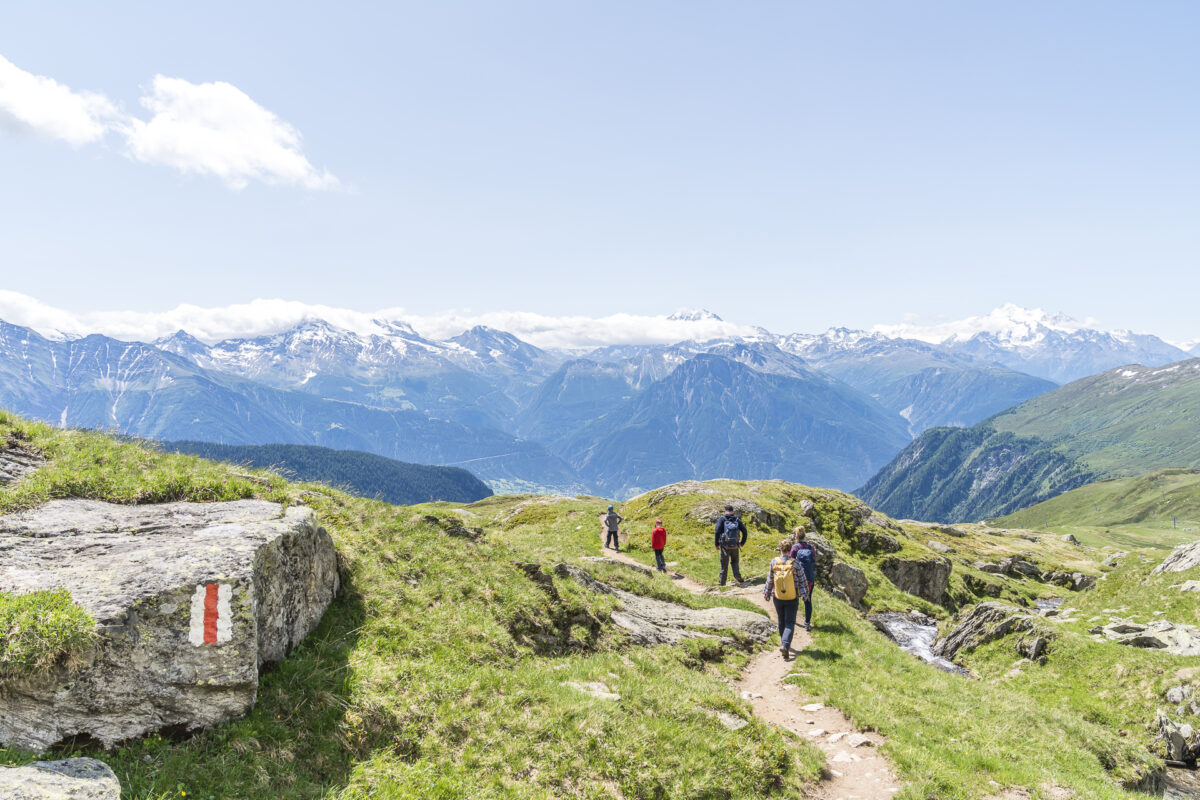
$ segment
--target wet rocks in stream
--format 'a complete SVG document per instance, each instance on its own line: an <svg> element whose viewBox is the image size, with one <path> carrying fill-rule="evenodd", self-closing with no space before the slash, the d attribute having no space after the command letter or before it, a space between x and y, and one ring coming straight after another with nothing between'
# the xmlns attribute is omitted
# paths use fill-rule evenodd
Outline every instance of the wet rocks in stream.
<svg viewBox="0 0 1200 800"><path fill-rule="evenodd" d="M897 644L900 648L922 660L942 670L962 675L970 674L965 669L934 653L933 648L938 632L936 620L916 611L906 613L887 612L870 616L869 621L886 636Z"/></svg>

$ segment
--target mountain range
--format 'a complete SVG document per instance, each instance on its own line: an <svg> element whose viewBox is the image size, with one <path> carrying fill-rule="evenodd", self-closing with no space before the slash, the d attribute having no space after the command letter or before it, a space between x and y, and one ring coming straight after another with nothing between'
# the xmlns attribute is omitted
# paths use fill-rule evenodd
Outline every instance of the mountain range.
<svg viewBox="0 0 1200 800"><path fill-rule="evenodd" d="M65 336L0 322L0 406L62 425L105 428L163 440L200 440L232 444L308 444L362 450L405 461L466 467L498 491L601 491L616 496L681 479L774 477L847 489L862 484L928 428L969 425L1054 389L1062 377L1135 362L1154 366L1187 357L1184 351L1153 336L1099 331L1056 316L1009 307L955 328L859 331L836 328L821 334L778 335L757 327L721 338L661 344L616 344L577 351L541 348L501 330L477 325L445 340L428 338L401 320L378 320L352 331L314 317L268 335L205 342L184 330L151 342L124 342L100 334ZM683 312L669 318L680 323L720 321L709 312Z"/></svg>

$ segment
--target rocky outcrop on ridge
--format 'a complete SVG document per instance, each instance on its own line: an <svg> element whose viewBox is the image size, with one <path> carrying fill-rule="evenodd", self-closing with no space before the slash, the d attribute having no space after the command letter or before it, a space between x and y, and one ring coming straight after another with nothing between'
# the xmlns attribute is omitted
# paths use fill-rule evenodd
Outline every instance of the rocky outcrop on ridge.
<svg viewBox="0 0 1200 800"><path fill-rule="evenodd" d="M1177 546L1168 557L1152 571L1151 575L1169 572L1182 572L1200 565L1200 541Z"/></svg>
<svg viewBox="0 0 1200 800"><path fill-rule="evenodd" d="M24 766L8 768L0 767L0 796L6 800L119 800L121 788L115 773L105 763L89 758L72 758L66 760L46 762L35 762Z"/></svg>
<svg viewBox="0 0 1200 800"><path fill-rule="evenodd" d="M722 607L694 609L668 602L641 596L604 584L579 567L560 563L554 567L554 572L562 577L568 577L592 590L615 596L621 608L611 614L612 622L627 631L635 643L644 645L675 644L683 639L710 635L694 630L698 628L713 631L731 630L740 632L756 642L765 642L776 628L767 617L753 612Z"/></svg>
<svg viewBox="0 0 1200 800"><path fill-rule="evenodd" d="M1174 655L1200 655L1200 628L1159 619L1145 624L1123 619L1114 618L1108 625L1092 627L1091 633L1122 645L1161 650Z"/></svg>
<svg viewBox="0 0 1200 800"><path fill-rule="evenodd" d="M260 666L281 660L316 626L339 588L334 544L310 509L259 501L123 506L85 500L64 500L0 518L0 590L19 593L62 587L97 622L95 644L71 670L64 666L35 677L7 683L0 695L0 744L41 751L68 736L87 735L106 745L166 727L199 728L245 714L255 703Z"/></svg>
<svg viewBox="0 0 1200 800"><path fill-rule="evenodd" d="M880 562L880 570L899 590L938 604L948 589L951 570L951 563L947 558L939 556L926 559L907 559L889 556Z"/></svg>
<svg viewBox="0 0 1200 800"><path fill-rule="evenodd" d="M977 605L959 621L955 628L945 637L937 641L931 649L934 654L951 660L962 650L971 650L983 644L997 640L1013 632L1034 630L1035 620L1030 612L1004 603L988 601ZM1033 657L1037 659L1045 648L1044 642Z"/></svg>
<svg viewBox="0 0 1200 800"><path fill-rule="evenodd" d="M0 448L0 485L4 485L15 481L36 470L45 463L45 459L38 454L16 447Z"/></svg>

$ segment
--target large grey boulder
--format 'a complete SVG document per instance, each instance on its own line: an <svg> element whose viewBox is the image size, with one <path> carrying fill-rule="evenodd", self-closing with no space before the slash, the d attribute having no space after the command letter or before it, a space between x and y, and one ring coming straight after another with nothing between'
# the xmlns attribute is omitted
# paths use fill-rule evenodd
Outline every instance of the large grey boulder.
<svg viewBox="0 0 1200 800"><path fill-rule="evenodd" d="M945 637L937 641L932 648L932 653L952 660L961 650L969 651L979 646L999 639L1013 632L1034 630L1035 624L1034 616L1027 611L1001 602L989 601L978 604L959 620L955 628Z"/></svg>
<svg viewBox="0 0 1200 800"><path fill-rule="evenodd" d="M1179 624L1160 619L1144 624L1122 619L1114 618L1109 624L1092 628L1090 632L1102 635L1109 640L1123 645L1151 649L1161 649L1170 654L1190 656L1200 655L1200 628L1184 624Z"/></svg>
<svg viewBox="0 0 1200 800"><path fill-rule="evenodd" d="M34 471L45 463L45 459L38 454L19 448L9 447L0 449L0 486L16 481Z"/></svg>
<svg viewBox="0 0 1200 800"><path fill-rule="evenodd" d="M27 512L0 517L0 590L19 593L62 587L96 620L96 640L79 664L5 685L0 693L0 744L41 751L66 737L85 734L107 745L165 727L200 728L245 714L255 703L260 667L283 659L317 624L339 588L334 544L311 509L259 501L123 506L83 500L55 501Z"/></svg>
<svg viewBox="0 0 1200 800"><path fill-rule="evenodd" d="M1200 541L1177 546L1168 557L1153 570L1151 574L1158 574L1168 572L1181 572L1200 565Z"/></svg>
<svg viewBox="0 0 1200 800"><path fill-rule="evenodd" d="M117 777L105 763L89 758L73 758L59 761L45 762L35 762L24 766L8 768L0 767L0 798L7 800L119 800L121 788Z"/></svg>
<svg viewBox="0 0 1200 800"><path fill-rule="evenodd" d="M939 556L926 559L906 559L889 556L880 562L880 570L888 579L902 591L935 603L940 602L948 589L951 570L951 563L947 558Z"/></svg>
<svg viewBox="0 0 1200 800"><path fill-rule="evenodd" d="M844 562L838 561L833 564L830 576L834 589L842 592L849 603L855 607L861 609L864 597L869 588L869 582L864 572L860 569Z"/></svg>
<svg viewBox="0 0 1200 800"><path fill-rule="evenodd" d="M644 645L675 644L686 638L710 635L701 631L739 631L758 643L766 641L775 629L775 625L765 616L753 612L722 607L694 609L668 602L633 594L598 581L581 568L566 564L559 564L554 567L555 574L573 579L592 590L611 595L617 599L621 608L610 615L613 623L627 631L635 643Z"/></svg>

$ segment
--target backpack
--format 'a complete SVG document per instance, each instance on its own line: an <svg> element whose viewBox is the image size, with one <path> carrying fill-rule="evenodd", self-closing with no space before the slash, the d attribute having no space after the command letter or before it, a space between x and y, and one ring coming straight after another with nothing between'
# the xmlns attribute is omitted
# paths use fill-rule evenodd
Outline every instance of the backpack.
<svg viewBox="0 0 1200 800"><path fill-rule="evenodd" d="M723 525L721 533L719 538L720 546L726 548L739 548L741 543L739 527L741 522L737 517L723 516L722 519Z"/></svg>
<svg viewBox="0 0 1200 800"><path fill-rule="evenodd" d="M792 600L797 598L797 592L795 580L795 560L789 558L775 564L773 571L773 584L774 596L781 600Z"/></svg>

